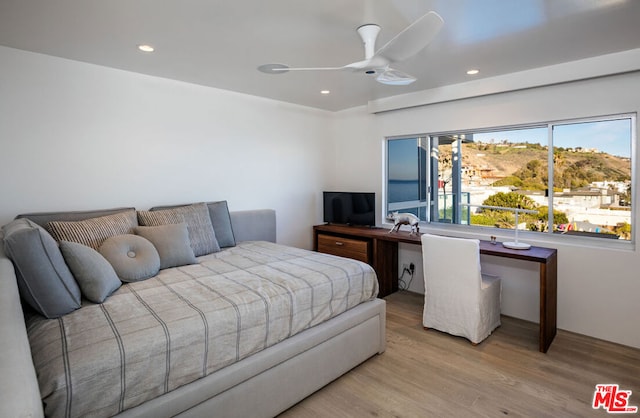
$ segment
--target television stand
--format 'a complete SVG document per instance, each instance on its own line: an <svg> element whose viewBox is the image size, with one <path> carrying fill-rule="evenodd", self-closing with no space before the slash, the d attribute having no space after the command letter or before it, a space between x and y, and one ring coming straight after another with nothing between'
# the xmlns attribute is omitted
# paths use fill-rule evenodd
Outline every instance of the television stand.
<svg viewBox="0 0 640 418"><path fill-rule="evenodd" d="M314 225L313 250L321 252L356 259L364 262L372 266L377 274L379 286L379 297L382 298L398 290L397 274L398 270L398 243L403 240L393 234L389 234L389 229L385 228L365 226L353 226L332 224Z"/></svg>

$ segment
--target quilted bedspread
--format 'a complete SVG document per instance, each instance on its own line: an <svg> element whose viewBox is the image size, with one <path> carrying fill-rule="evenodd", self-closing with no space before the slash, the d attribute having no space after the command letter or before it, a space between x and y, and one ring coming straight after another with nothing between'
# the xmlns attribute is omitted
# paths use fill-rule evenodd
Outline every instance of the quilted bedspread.
<svg viewBox="0 0 640 418"><path fill-rule="evenodd" d="M235 247L198 258L199 264L163 270L153 279L124 285L102 304L84 303L81 309L57 319L46 319L40 316L28 316L28 333L46 415L52 417L111 416L205 376L337 315L377 295L378 285L373 268L361 262L261 241L242 243Z"/></svg>

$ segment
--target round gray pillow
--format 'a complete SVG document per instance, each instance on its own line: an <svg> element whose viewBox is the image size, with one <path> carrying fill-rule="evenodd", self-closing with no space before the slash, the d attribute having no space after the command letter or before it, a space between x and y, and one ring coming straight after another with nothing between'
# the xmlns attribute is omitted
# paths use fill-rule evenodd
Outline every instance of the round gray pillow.
<svg viewBox="0 0 640 418"><path fill-rule="evenodd" d="M141 281L154 276L158 273L160 266L160 260L158 252L152 243L146 239L142 237L130 234L112 236L104 241L99 249L100 254L110 263L121 281L126 282L132 282Z"/></svg>

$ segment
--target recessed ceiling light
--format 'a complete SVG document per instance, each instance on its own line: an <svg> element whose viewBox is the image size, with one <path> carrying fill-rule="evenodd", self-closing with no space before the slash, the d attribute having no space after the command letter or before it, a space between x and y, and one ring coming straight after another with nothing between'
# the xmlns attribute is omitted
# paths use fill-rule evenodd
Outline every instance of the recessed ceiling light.
<svg viewBox="0 0 640 418"><path fill-rule="evenodd" d="M150 45L144 44L140 44L142 45L138 45L138 49L141 51L146 52L152 52L154 51L154 47Z"/></svg>
<svg viewBox="0 0 640 418"><path fill-rule="evenodd" d="M471 75L475 75L479 73L479 70L475 69L471 69L466 72L466 74Z"/></svg>
<svg viewBox="0 0 640 418"><path fill-rule="evenodd" d="M320 92L321 94L326 95L330 94L330 90L321 90Z"/></svg>

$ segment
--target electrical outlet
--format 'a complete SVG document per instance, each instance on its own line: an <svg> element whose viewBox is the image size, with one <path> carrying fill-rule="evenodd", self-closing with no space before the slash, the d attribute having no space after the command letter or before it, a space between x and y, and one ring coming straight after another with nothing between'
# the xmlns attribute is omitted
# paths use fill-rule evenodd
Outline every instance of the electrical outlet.
<svg viewBox="0 0 640 418"><path fill-rule="evenodd" d="M415 270L415 265L412 261L409 266L409 270L412 276L414 274Z"/></svg>

